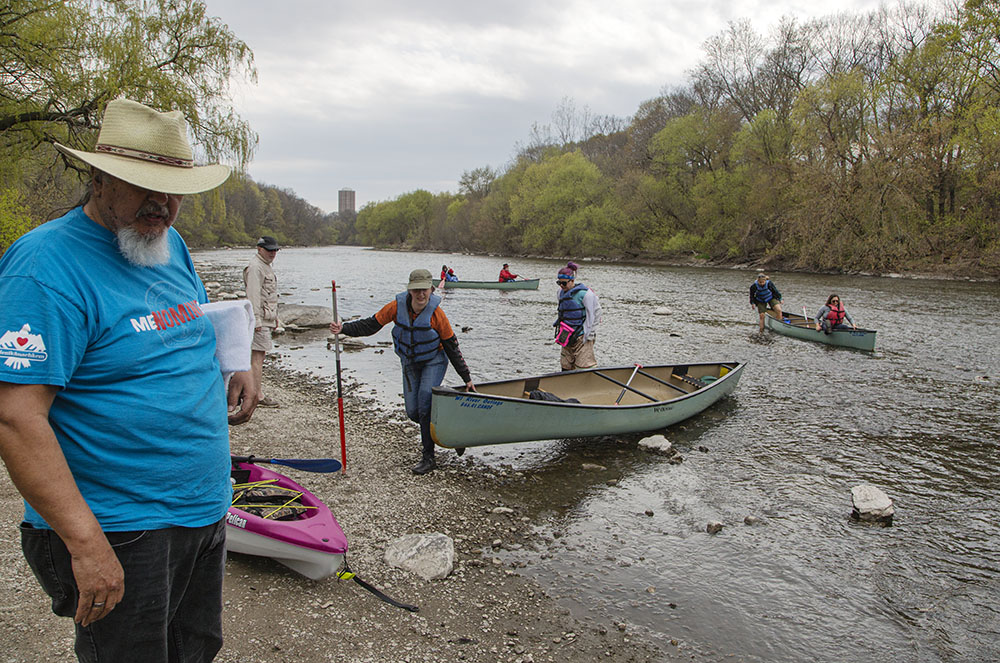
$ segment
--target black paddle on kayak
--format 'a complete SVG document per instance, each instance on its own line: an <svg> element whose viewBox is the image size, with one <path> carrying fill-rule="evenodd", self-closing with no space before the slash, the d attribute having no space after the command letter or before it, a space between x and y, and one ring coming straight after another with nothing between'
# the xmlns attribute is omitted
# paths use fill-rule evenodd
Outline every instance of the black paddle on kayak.
<svg viewBox="0 0 1000 663"><path fill-rule="evenodd" d="M248 456L231 456L232 463L242 463L259 464L264 463L288 466L297 469L304 471L322 473L330 473L339 471L342 466L341 462L335 459L330 458L322 459L274 459L260 458L253 455Z"/></svg>

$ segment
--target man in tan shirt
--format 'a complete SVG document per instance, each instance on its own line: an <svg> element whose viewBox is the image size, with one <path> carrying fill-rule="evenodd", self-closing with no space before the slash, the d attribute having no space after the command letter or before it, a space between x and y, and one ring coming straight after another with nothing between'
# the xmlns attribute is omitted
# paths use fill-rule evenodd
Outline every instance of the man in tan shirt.
<svg viewBox="0 0 1000 663"><path fill-rule="evenodd" d="M258 405L265 407L277 407L277 401L264 396L262 391L262 371L264 356L272 347L272 331L278 326L277 311L278 294L276 277L271 266L280 247L275 237L263 236L257 241L257 252L251 259L243 274L247 297L252 304L256 323L251 349L251 369L261 398Z"/></svg>

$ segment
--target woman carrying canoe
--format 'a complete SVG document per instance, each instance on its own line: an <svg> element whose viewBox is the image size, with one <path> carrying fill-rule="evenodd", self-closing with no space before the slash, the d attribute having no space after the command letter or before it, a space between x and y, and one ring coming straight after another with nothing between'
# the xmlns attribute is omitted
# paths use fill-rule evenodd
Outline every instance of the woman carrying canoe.
<svg viewBox="0 0 1000 663"><path fill-rule="evenodd" d="M821 330L828 335L834 330L858 329L851 317L847 312L839 296L835 294L831 294L828 298L825 305L820 309L816 316L816 327L817 331ZM844 323L845 319L850 325Z"/></svg>
<svg viewBox="0 0 1000 663"><path fill-rule="evenodd" d="M442 384L449 361L464 382L467 391L475 391L470 372L460 350L456 336L445 313L440 308L441 297L433 294L432 275L427 269L417 269L410 273L406 291L400 293L371 317L343 324L338 319L330 324L330 331L335 334L342 333L352 337L373 335L390 322L395 323L392 332L394 350L401 360L405 407L408 418L420 424L422 453L421 461L411 470L416 474L421 475L436 469L434 446L430 433L431 388Z"/></svg>

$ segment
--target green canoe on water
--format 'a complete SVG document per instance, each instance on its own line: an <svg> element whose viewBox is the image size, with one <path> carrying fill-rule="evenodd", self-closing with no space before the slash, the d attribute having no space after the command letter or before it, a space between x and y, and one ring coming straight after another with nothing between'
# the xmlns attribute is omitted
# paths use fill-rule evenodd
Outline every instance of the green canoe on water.
<svg viewBox="0 0 1000 663"><path fill-rule="evenodd" d="M745 366L741 361L676 365L632 366L586 369L504 381L477 383L475 393L448 387L435 387L432 391L431 434L437 444L447 449L525 441L599 436L660 430L699 413L735 389ZM579 402L564 402L571 397Z"/></svg>
<svg viewBox="0 0 1000 663"><path fill-rule="evenodd" d="M531 279L529 280L519 280L503 282L497 281L444 281L444 289L489 289L512 290L538 290L539 279Z"/></svg>
<svg viewBox="0 0 1000 663"><path fill-rule="evenodd" d="M866 351L874 351L876 330L861 329L835 330L828 334L815 329L815 321L800 315L783 312L783 316L786 321L778 320L773 311L768 310L765 319L765 326L776 333L787 336L800 339Z"/></svg>

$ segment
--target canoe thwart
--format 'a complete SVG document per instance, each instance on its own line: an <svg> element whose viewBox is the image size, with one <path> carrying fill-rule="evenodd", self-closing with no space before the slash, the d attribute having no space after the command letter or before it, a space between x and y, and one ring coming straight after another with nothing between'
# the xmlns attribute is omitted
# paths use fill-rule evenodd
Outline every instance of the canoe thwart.
<svg viewBox="0 0 1000 663"><path fill-rule="evenodd" d="M659 400L627 384L609 376L595 369L594 374L600 377L610 381L617 385L637 394L653 402L658 402Z"/></svg>

